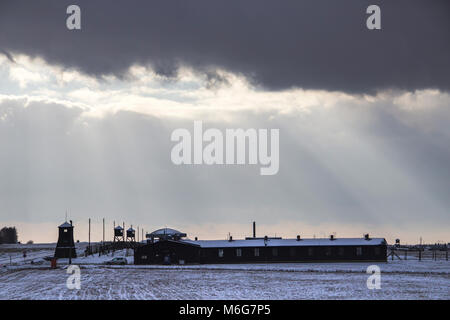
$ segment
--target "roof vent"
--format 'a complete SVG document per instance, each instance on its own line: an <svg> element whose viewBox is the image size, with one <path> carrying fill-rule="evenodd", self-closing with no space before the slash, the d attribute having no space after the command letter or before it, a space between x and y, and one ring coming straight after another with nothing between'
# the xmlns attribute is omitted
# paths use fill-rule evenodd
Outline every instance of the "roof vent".
<svg viewBox="0 0 450 320"><path fill-rule="evenodd" d="M369 234L365 234L364 237L365 240L370 240Z"/></svg>
<svg viewBox="0 0 450 320"><path fill-rule="evenodd" d="M300 235L297 235L297 241L300 241L301 239Z"/></svg>

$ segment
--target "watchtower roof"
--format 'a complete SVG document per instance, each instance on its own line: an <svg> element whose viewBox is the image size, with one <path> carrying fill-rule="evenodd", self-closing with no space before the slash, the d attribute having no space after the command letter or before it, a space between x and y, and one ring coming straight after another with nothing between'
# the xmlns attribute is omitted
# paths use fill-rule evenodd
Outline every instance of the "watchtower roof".
<svg viewBox="0 0 450 320"><path fill-rule="evenodd" d="M69 223L67 221L65 222L58 227L59 228L73 228L73 226Z"/></svg>

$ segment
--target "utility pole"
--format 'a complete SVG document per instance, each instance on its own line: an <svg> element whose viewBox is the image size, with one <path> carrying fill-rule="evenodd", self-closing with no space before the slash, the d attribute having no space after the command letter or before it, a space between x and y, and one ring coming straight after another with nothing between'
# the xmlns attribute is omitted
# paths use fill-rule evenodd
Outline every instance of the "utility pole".
<svg viewBox="0 0 450 320"><path fill-rule="evenodd" d="M88 254L90 254L91 250L90 240L91 226L91 220L89 217L89 226L88 241Z"/></svg>
<svg viewBox="0 0 450 320"><path fill-rule="evenodd" d="M105 240L105 218L103 218L103 232L102 245L103 247Z"/></svg>
<svg viewBox="0 0 450 320"><path fill-rule="evenodd" d="M72 263L72 251L70 247L69 252L69 265L73 264Z"/></svg>

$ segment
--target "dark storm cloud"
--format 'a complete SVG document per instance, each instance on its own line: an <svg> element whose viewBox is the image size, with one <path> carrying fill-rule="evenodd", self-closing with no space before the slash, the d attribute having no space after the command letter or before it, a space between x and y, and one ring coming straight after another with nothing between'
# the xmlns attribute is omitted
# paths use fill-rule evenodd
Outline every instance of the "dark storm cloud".
<svg viewBox="0 0 450 320"><path fill-rule="evenodd" d="M9 52L2 50L0 50L0 54L1 53L6 56L6 57L10 62L15 63L15 61L13 57Z"/></svg>
<svg viewBox="0 0 450 320"><path fill-rule="evenodd" d="M450 89L450 18L450 3L445 0L372 1L358 0L347 1L323 0L300 1L236 0L221 1L201 0L125 1L43 0L39 1L3 0L0 4L0 48L6 52L21 53L43 57L49 62L77 68L87 73L96 75L109 74L123 75L127 68L134 63L149 65L161 74L173 77L180 65L188 65L206 73L219 67L244 75L256 83L275 90L296 87L370 93L381 89L394 88L410 90L426 88ZM79 4L82 10L82 31L68 31L65 26L66 9L69 4ZM382 11L382 30L370 31L365 27L366 9L369 4L379 4Z"/></svg>

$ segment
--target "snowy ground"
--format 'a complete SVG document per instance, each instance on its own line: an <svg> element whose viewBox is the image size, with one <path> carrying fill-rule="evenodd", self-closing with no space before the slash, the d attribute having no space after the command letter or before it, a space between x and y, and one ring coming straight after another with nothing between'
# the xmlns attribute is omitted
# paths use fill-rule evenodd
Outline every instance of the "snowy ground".
<svg viewBox="0 0 450 320"><path fill-rule="evenodd" d="M37 263L42 262L45 257L53 256L55 251L56 243L46 243L44 244L0 244L0 267L3 265L11 265L9 264L18 265L28 264L32 261ZM87 246L87 243L77 243L77 254L81 256ZM26 257L23 256L24 252L26 253Z"/></svg>
<svg viewBox="0 0 450 320"><path fill-rule="evenodd" d="M0 299L450 299L450 265L448 261L396 261L379 264L381 271L381 290L368 290L366 284L367 277L366 270L368 263L354 263L286 264L222 265L168 266L103 266L101 262L112 257L101 257L76 258L81 268L81 290L70 290L65 286L68 276L65 264L55 270L50 270L46 264L38 265L20 264L0 268ZM125 252L116 252L114 256L125 256ZM131 262L132 257L126 257Z"/></svg>
<svg viewBox="0 0 450 320"><path fill-rule="evenodd" d="M29 261L32 259L38 259L53 254L55 250L55 244L35 244L31 245L23 244L2 244L0 247L0 266L5 264L16 263L23 263ZM27 257L25 259L23 256L23 252L26 252Z"/></svg>

